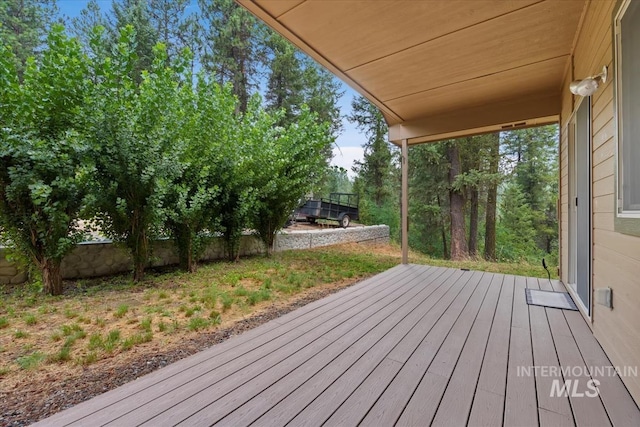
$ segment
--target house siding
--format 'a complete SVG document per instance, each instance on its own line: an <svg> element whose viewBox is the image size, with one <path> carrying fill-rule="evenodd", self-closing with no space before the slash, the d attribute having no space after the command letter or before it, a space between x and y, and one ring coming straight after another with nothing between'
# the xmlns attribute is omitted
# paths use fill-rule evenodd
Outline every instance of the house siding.
<svg viewBox="0 0 640 427"><path fill-rule="evenodd" d="M576 43L572 60L573 72L567 73L563 90L560 151L561 209L560 221L561 245L561 278L566 284L568 277L568 170L569 166L567 126L576 101L569 91L568 86L571 80L581 78L598 73L604 65L608 65L611 79L592 97L592 224L593 228L592 237L592 281L593 289L611 287L613 291L613 310L597 304L592 305L591 326L595 335L614 365L640 367L640 238L616 232L614 227L615 209L615 134L613 80L613 40L612 17L616 1L593 1L588 4ZM624 376L623 380L636 401L640 403L640 378Z"/></svg>

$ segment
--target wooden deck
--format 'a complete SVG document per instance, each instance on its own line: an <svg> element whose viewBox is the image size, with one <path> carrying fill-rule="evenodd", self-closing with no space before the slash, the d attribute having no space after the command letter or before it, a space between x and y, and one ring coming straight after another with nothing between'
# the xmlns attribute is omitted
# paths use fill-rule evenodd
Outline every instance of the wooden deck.
<svg viewBox="0 0 640 427"><path fill-rule="evenodd" d="M562 284L541 279L414 265L399 266L259 327L42 421L39 425L132 426L199 425L245 426L324 425L332 426L485 425L527 426L547 425L640 426L640 412L618 376L593 371L593 379L599 381L599 392L595 397L579 396L579 392L589 392L587 367L611 366L580 313L526 305L524 287L562 290ZM577 393L550 398L554 379L563 385L565 380L578 380ZM560 367L571 368L566 378L551 369ZM544 368L536 375L522 370L534 366Z"/></svg>

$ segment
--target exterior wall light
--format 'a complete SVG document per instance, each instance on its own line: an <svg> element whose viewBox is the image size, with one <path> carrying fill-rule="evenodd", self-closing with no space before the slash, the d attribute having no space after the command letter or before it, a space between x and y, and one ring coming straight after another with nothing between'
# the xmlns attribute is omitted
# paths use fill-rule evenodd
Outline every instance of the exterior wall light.
<svg viewBox="0 0 640 427"><path fill-rule="evenodd" d="M597 75L586 78L582 80L578 80L571 82L569 88L571 92L575 95L582 96L584 97L593 95L596 92L600 85L606 83L607 79L608 70L606 66L604 66L601 73Z"/></svg>

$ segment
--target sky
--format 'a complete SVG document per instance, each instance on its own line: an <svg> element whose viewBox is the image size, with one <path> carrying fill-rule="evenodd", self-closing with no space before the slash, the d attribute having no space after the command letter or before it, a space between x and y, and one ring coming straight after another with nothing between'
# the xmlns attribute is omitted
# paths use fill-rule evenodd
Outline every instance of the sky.
<svg viewBox="0 0 640 427"><path fill-rule="evenodd" d="M334 157L331 163L344 168L348 171L350 178L355 175L351 169L354 161L363 159L363 150L362 146L366 141L365 137L353 124L349 123L346 117L351 111L351 102L354 97L358 96L357 92L338 79L342 86L342 90L344 94L340 100L339 104L343 118L343 132L337 139L333 151ZM78 16L80 12L87 4L89 0L57 0L57 4L60 11L61 15L71 18ZM109 10L111 6L112 0L96 0L102 10ZM196 0L192 0L193 5L187 7L196 7Z"/></svg>

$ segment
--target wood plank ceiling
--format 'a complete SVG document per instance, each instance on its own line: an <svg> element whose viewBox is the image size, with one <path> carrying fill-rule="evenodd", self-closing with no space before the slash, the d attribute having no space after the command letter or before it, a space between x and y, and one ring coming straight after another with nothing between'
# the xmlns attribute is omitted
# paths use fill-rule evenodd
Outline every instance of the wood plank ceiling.
<svg viewBox="0 0 640 427"><path fill-rule="evenodd" d="M390 127L390 136L396 142L404 138L416 143L497 130L515 125L526 126L557 121L560 110L562 86L567 73L571 73L571 54L587 0L422 0L418 1L354 0L236 0L241 4L376 104L383 112Z"/></svg>

